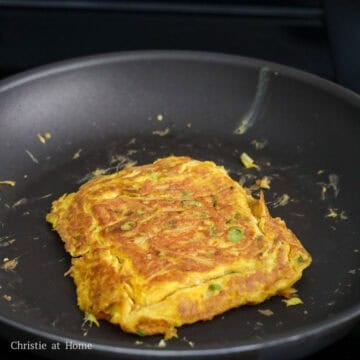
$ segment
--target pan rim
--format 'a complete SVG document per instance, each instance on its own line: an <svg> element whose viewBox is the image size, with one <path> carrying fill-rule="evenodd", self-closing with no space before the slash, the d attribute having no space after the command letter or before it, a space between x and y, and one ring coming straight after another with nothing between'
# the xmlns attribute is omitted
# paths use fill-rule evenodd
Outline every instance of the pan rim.
<svg viewBox="0 0 360 360"><path fill-rule="evenodd" d="M266 67L272 71L281 73L281 75L313 85L350 103L360 108L360 96L354 92L330 81L313 74L284 65L262 60L230 54L199 51L169 50L142 50L140 51L129 51L100 54L61 61L42 66L23 72L0 81L0 97L1 94L42 78L80 69L115 63L134 61L167 60L179 60L227 64L236 66L240 65L255 69ZM268 340L245 342L238 346L207 349L174 350L134 348L105 344L91 340L94 350L120 355L169 357L216 356L227 354L236 354L268 349L280 345L287 345L313 336L317 334L329 332L355 320L360 317L360 303L341 312L332 318L320 321L315 324L301 327L300 330L293 330L283 335L271 336ZM68 340L85 342L81 338L59 335L27 325L0 315L0 322L30 334L38 336L50 341L59 341L64 343Z"/></svg>
<svg viewBox="0 0 360 360"><path fill-rule="evenodd" d="M226 53L188 50L135 50L133 51L128 51L101 53L92 55L70 58L66 60L53 62L45 65L37 66L33 68L8 77L0 81L0 94L32 81L35 81L45 77L80 69L120 62L136 61L163 60L196 60L200 62L207 61L207 62L238 65L245 65L251 68L268 68L275 73L280 72L290 78L302 81L306 83L313 84L322 89L328 91L346 99L347 101L351 100L360 106L360 95L353 91L343 86L321 77L315 74L289 66L261 59Z"/></svg>

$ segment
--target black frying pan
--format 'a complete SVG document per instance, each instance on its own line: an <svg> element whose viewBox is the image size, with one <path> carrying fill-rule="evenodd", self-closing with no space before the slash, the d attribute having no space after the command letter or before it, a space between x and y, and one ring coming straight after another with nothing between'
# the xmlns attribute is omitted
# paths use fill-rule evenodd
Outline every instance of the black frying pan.
<svg viewBox="0 0 360 360"><path fill-rule="evenodd" d="M0 185L0 258L17 259L18 265L12 270L0 270L0 310L1 328L11 340L29 340L30 344L42 341L48 348L55 343L69 356L78 357L104 356L128 358L179 357L293 358L304 356L336 340L350 329L360 314L360 212L359 183L360 98L355 94L314 76L278 65L234 56L180 52L141 52L101 56L66 62L32 71L0 83L0 180L15 180L16 186ZM313 256L313 263L297 286L303 305L288 307L277 296L260 305L234 309L210 321L185 326L179 330L179 338L169 341L165 348L158 348L159 336L140 339L102 321L99 328L83 325L83 314L78 310L72 279L62 276L69 266L69 259L60 240L44 219L52 201L64 193L74 191L98 169L103 173L120 169L129 158L140 165L170 154L188 155L201 160L209 159L225 166L234 179L254 183L254 178L267 175L272 178L271 188L265 195L272 214L283 217ZM249 154L262 169L245 169L238 158L243 151ZM48 350L47 356L59 357L62 350ZM65 351L66 344L71 348L92 348L87 351ZM274 315L268 317L258 311L271 309Z"/></svg>

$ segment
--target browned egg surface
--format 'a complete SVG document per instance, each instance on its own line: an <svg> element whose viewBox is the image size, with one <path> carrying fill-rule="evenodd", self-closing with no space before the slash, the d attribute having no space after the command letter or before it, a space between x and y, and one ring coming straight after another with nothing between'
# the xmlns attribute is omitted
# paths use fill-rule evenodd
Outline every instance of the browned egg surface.
<svg viewBox="0 0 360 360"><path fill-rule="evenodd" d="M47 219L59 234L72 258L71 274L77 287L78 305L82 311L120 326L123 330L141 335L164 334L167 339L176 335L176 327L202 320L208 320L232 308L247 304L257 304L288 289L301 278L303 270L311 264L311 257L294 234L281 219L271 217L262 195L259 200L254 198L238 183L231 179L223 168L210 161L199 161L186 157L171 156L147 165L129 167L116 173L95 178L82 185L76 193L66 194L54 202Z"/></svg>

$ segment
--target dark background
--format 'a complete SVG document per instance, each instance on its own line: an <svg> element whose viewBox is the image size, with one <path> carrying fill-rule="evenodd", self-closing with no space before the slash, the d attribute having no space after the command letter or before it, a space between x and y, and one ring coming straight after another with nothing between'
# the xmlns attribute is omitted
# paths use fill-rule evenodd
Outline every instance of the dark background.
<svg viewBox="0 0 360 360"><path fill-rule="evenodd" d="M356 92L360 92L360 0L301 0L203 1L158 1L42 0L0 0L0 79L43 64L80 56L107 52L146 49L176 49L213 51L259 58L299 68L340 84ZM356 358L360 353L357 345L360 341L360 326L359 324L342 340L310 358L326 357ZM25 353L10 352L8 343L0 340L1 358L5 360ZM33 355L25 354L31 359L38 359Z"/></svg>

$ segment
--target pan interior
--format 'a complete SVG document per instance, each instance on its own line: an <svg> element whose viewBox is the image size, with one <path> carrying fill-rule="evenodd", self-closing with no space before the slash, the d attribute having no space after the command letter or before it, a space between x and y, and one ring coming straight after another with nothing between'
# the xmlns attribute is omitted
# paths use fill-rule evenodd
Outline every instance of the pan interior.
<svg viewBox="0 0 360 360"><path fill-rule="evenodd" d="M304 305L288 307L277 296L258 306L247 306L232 310L210 321L186 326L178 330L179 338L168 342L167 350L208 349L234 347L279 338L340 317L351 309L358 316L360 292L359 195L356 187L360 182L360 174L355 161L358 154L360 100L350 96L351 101L342 92L324 82L272 65L242 60L189 56L120 57L111 61L79 62L77 66L66 66L56 71L40 72L20 85L10 86L11 81L0 86L0 181L11 180L16 182L15 186L0 184L0 261L15 260L14 269L0 270L1 318L56 335L125 348L156 348L161 338L156 336L140 339L104 322L97 328L83 323L83 314L77 309L75 289L71 279L63 275L69 268L69 259L59 238L44 220L52 201L65 193L76 191L81 184L95 175L115 172L130 163L144 164L169 155L187 155L200 160L212 160L225 167L233 178L251 186L256 179L268 176L271 180L271 188L264 193L272 215L282 217L312 255L313 263L296 286ZM247 169L240 163L240 155L244 152L251 156L261 169ZM260 310L272 310L273 315L265 316Z"/></svg>

